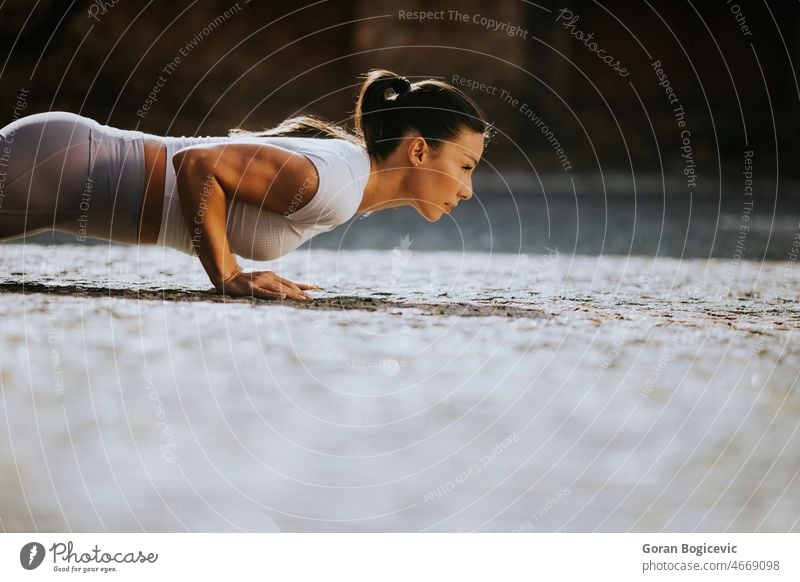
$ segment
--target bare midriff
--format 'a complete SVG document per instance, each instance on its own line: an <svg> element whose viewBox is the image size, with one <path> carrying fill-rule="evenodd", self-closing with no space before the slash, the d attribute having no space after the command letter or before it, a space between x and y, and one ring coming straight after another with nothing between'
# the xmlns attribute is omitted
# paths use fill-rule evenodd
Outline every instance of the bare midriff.
<svg viewBox="0 0 800 582"><path fill-rule="evenodd" d="M155 244L158 238L161 222L166 170L166 145L163 141L149 137L144 140L145 179L145 197L143 202L139 238L139 244Z"/></svg>

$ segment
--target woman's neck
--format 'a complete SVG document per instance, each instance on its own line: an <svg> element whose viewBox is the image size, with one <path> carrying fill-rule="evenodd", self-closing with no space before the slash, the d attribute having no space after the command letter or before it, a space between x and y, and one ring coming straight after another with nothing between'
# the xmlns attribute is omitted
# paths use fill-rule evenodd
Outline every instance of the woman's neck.
<svg viewBox="0 0 800 582"><path fill-rule="evenodd" d="M396 165L393 154L381 160L370 154L370 175L364 191L362 200L356 212L371 212L399 206L409 205L413 202L408 198L405 182L408 168Z"/></svg>

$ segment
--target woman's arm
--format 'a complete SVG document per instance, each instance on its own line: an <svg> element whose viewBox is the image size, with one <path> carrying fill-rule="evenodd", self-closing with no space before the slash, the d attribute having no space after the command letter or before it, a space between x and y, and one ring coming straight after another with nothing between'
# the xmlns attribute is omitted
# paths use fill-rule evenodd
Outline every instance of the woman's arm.
<svg viewBox="0 0 800 582"><path fill-rule="evenodd" d="M173 161L176 171L176 182L184 220L189 231L191 242L212 283L219 289L220 285L241 269L231 251L226 234L226 201L225 196L208 164L198 156L188 155L188 149L174 156Z"/></svg>
<svg viewBox="0 0 800 582"><path fill-rule="evenodd" d="M173 155L173 164L177 166L180 158L188 157L205 163L226 195L278 214L292 213L297 211L313 198L318 188L319 178L315 167L305 156L270 144L234 143L200 144L182 149Z"/></svg>
<svg viewBox="0 0 800 582"><path fill-rule="evenodd" d="M273 212L292 213L307 203L315 195L318 185L318 177L312 163L303 156L277 147L258 144L220 144L213 146L192 146L179 151L172 157L183 216L189 230L191 242L213 285L221 292L239 295L254 295L259 297L304 299L309 297L301 290L315 288L315 286L293 283L269 271L250 273L244 273L232 253L226 232L227 197L237 197L243 201L259 205Z"/></svg>

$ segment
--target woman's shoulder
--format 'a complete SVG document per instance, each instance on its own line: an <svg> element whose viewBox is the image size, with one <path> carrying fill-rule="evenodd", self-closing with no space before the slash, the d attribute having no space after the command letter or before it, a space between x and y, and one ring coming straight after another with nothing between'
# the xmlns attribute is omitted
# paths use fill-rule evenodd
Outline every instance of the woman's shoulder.
<svg viewBox="0 0 800 582"><path fill-rule="evenodd" d="M320 172L327 170L327 181L339 187L343 187L343 182L352 182L356 185L360 184L365 176L369 174L370 168L369 156L365 148L358 144L345 139L336 138L290 137L277 137L259 138L271 144L289 149L306 156L312 161Z"/></svg>
<svg viewBox="0 0 800 582"><path fill-rule="evenodd" d="M268 139L277 145L284 144L293 144L300 148L312 151L329 152L345 156L353 157L357 158L362 157L367 157L366 149L362 146L349 140L340 138L291 137L269 137Z"/></svg>
<svg viewBox="0 0 800 582"><path fill-rule="evenodd" d="M311 220L329 225L339 225L350 219L355 213L361 202L369 176L370 168L369 156L364 148L345 139L332 138L287 137L274 139L294 140L295 150L308 158L316 167L318 175L318 190L308 205L290 217L296 221ZM274 142L274 145L282 145L282 142Z"/></svg>

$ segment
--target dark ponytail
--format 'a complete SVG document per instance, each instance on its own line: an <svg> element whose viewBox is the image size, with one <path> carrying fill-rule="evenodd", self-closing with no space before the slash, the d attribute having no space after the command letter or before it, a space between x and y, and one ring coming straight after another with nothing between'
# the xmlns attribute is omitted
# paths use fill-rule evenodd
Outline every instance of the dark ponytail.
<svg viewBox="0 0 800 582"><path fill-rule="evenodd" d="M250 131L237 127L229 130L229 137L244 135L260 137L303 137L343 139L366 148L368 152L379 158L384 158L394 150L406 132L416 130L434 150L456 136L464 128L483 134L485 139L489 138L491 129L484 114L472 99L458 89L444 82L432 79L412 83L406 78L384 69L375 69L368 72L360 89L354 115L355 135L342 127L314 116L298 116L283 121L276 127L259 131Z"/></svg>
<svg viewBox="0 0 800 582"><path fill-rule="evenodd" d="M430 147L437 149L443 142L453 139L464 128L483 134L486 139L489 135L489 125L484 114L473 100L458 89L444 82L430 79L412 83L404 77L387 70L378 69L368 72L359 94L354 121L357 135L362 138L369 153L381 158L391 153L406 132L415 130L428 141Z"/></svg>

